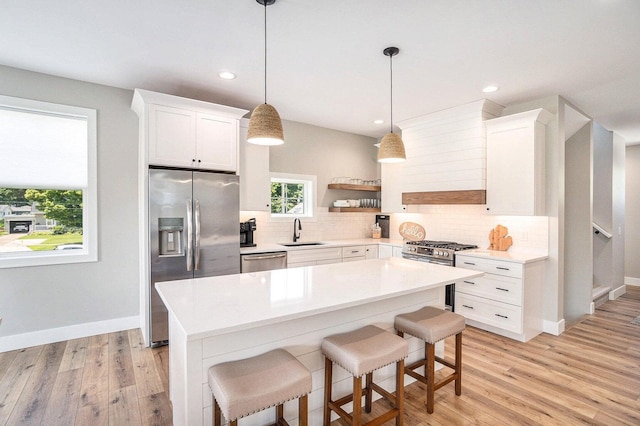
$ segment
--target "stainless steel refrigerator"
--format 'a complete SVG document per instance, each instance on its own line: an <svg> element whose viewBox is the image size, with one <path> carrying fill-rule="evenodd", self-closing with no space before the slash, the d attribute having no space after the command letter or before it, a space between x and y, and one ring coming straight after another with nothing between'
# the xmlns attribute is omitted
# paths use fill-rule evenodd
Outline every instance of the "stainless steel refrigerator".
<svg viewBox="0 0 640 426"><path fill-rule="evenodd" d="M167 311L155 288L155 282L240 273L239 202L239 183L236 175L185 170L149 169L150 293L150 339L152 347L168 342L168 320Z"/></svg>

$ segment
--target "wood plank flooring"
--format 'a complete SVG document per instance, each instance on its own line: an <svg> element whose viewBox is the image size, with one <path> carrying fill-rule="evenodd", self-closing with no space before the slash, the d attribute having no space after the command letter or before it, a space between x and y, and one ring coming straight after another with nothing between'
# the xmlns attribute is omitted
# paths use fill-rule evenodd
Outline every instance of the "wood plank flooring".
<svg viewBox="0 0 640 426"><path fill-rule="evenodd" d="M418 382L407 387L405 424L409 426L440 425L640 425L640 325L630 324L631 320L640 315L640 287L627 287L627 293L616 301L608 301L597 309L595 314L585 317L560 336L543 334L524 344L470 327L465 331L463 341L463 394L456 398L452 383L436 392L435 413L426 415L424 389ZM0 425L172 425L172 418L168 392L168 347L153 349L145 348L138 329L0 353ZM384 401L374 403L373 414L386 408ZM449 357L453 351L453 339L449 339L445 349Z"/></svg>

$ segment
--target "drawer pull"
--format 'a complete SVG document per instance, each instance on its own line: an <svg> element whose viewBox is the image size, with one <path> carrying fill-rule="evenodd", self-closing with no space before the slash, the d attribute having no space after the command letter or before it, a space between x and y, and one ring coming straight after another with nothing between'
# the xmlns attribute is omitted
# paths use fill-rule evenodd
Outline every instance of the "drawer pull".
<svg viewBox="0 0 640 426"><path fill-rule="evenodd" d="M464 280L463 282L468 284L475 285L475 282L468 281Z"/></svg>
<svg viewBox="0 0 640 426"><path fill-rule="evenodd" d="M506 319L508 319L508 316L503 315L499 314L496 313L495 316Z"/></svg>
<svg viewBox="0 0 640 426"><path fill-rule="evenodd" d="M463 262L465 264L474 266L477 264L470 262L465 262L467 261Z"/></svg>
<svg viewBox="0 0 640 426"><path fill-rule="evenodd" d="M359 250L352 250L351 253L359 253Z"/></svg>
<svg viewBox="0 0 640 426"><path fill-rule="evenodd" d="M510 268L504 267L498 267L500 266L496 267L496 269L508 271L510 270Z"/></svg>
<svg viewBox="0 0 640 426"><path fill-rule="evenodd" d="M505 292L509 292L509 289L502 288L496 287L496 290L505 291Z"/></svg>
<svg viewBox="0 0 640 426"><path fill-rule="evenodd" d="M474 309L474 307L467 305L463 304L462 306L469 309Z"/></svg>

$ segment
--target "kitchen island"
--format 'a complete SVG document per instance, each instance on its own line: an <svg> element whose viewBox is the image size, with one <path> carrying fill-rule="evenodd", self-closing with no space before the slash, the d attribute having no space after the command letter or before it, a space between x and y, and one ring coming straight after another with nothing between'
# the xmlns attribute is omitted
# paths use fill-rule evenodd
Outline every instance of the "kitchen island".
<svg viewBox="0 0 640 426"><path fill-rule="evenodd" d="M324 363L319 348L323 337L371 324L392 331L395 314L412 311L426 305L444 306L444 285L480 276L481 272L395 258L387 258L232 275L157 283L156 287L169 312L169 384L175 425L210 425L212 400L207 381L207 371L210 366L221 362L249 357L276 348L284 348L294 355L312 372L313 390L309 398L309 424L321 424L323 397ZM334 373L335 391L339 393L348 390L352 382L347 373L337 368ZM389 367L376 372L376 380L389 389L394 387L394 368ZM266 424L273 416L270 410L249 417L244 424ZM285 403L285 417L296 425L297 403ZM410 359L418 359L422 352L420 341L413 339L410 343Z"/></svg>

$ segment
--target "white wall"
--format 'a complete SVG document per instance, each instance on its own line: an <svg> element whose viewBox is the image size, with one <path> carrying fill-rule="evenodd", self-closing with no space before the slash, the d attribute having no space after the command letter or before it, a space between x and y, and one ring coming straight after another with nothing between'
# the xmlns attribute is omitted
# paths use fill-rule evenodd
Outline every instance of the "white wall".
<svg viewBox="0 0 640 426"><path fill-rule="evenodd" d="M102 332L137 327L138 323L137 163L138 123L136 115L130 108L133 92L0 66L0 93L5 95L97 109L98 122L98 227L99 261L94 263L0 269L0 315L3 319L0 328L0 351L53 341Z"/></svg>
<svg viewBox="0 0 640 426"><path fill-rule="evenodd" d="M594 122L593 129L593 221L609 232L613 233L613 201L612 197L613 185L613 133ZM613 286L613 240L602 235L593 233L593 286Z"/></svg>
<svg viewBox="0 0 640 426"><path fill-rule="evenodd" d="M301 123L283 120L283 128L285 136L285 145L269 147L270 165L270 172L303 174L317 176L317 196L318 208L315 220L302 220L301 240L306 241L333 240L371 237L370 228L375 221L375 213L330 213L328 209L336 199L355 199L379 197L380 193L339 190L331 190L327 188L333 177L348 177L366 180L376 179L379 175L379 167L377 161L376 139ZM242 211L240 219L245 220L255 216L258 228L254 234L254 243L259 244L291 241L293 232L293 222L270 221L268 212Z"/></svg>
<svg viewBox="0 0 640 426"><path fill-rule="evenodd" d="M626 199L625 214L627 218L625 232L625 261L625 283L636 285L640 285L640 262L638 262L638 253L640 253L640 149L640 144L626 146L626 158L625 162L626 178Z"/></svg>

